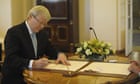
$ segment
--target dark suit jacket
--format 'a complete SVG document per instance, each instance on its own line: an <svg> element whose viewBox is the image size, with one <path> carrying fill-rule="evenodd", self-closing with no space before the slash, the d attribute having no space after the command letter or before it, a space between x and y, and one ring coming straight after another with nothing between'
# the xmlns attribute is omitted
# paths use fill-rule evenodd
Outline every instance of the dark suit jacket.
<svg viewBox="0 0 140 84"><path fill-rule="evenodd" d="M2 84L25 84L23 78L22 73L25 68L28 68L29 64L29 61L32 59L37 59L44 55L45 53L47 56L51 56L49 58L55 59L57 55L57 51L53 49L53 48L50 43L48 39L48 36L47 31L43 30L38 33L37 34L37 40L38 44L37 53L37 58L35 58L34 49L32 44L32 40L31 39L27 28L24 21L24 23L22 23L13 27L8 30L5 39L5 53L6 55L2 69L3 78L2 81L3 81Z"/></svg>

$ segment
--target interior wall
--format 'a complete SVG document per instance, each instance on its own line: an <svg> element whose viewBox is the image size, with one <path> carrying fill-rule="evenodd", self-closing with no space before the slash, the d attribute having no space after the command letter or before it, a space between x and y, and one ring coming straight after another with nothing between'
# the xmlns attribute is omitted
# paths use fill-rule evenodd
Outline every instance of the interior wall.
<svg viewBox="0 0 140 84"><path fill-rule="evenodd" d="M4 38L6 34L6 32L8 29L9 28L12 26L24 21L26 17L27 11L33 6L34 2L34 0L0 0L0 12L1 10L0 19L0 43L2 43L3 45ZM3 50L4 50L4 46L2 45L3 46Z"/></svg>
<svg viewBox="0 0 140 84"><path fill-rule="evenodd" d="M90 15L90 26L94 28L96 32L97 36L99 40L102 40L106 42L110 42L112 44L113 48L117 49L119 47L117 47L118 45L117 40L118 36L117 34L118 30L117 32L118 27L116 26L118 26L117 19L118 21L117 17L118 19L117 12L117 0L89 0L91 1L90 4L90 9L91 7L90 12L91 12Z"/></svg>
<svg viewBox="0 0 140 84"><path fill-rule="evenodd" d="M84 11L85 7L85 2L88 0L79 0L79 35L80 33L79 37L79 41L81 41L86 40L87 34L86 36L85 29L86 31L85 22L86 22L85 19L85 9Z"/></svg>
<svg viewBox="0 0 140 84"><path fill-rule="evenodd" d="M24 17L23 18L24 12L23 11L23 7L24 3L23 5L23 0L12 0L11 2L11 6L12 10L11 8L12 13L11 11L12 15L12 18L11 16L12 21L12 25L15 25L23 21Z"/></svg>
<svg viewBox="0 0 140 84"><path fill-rule="evenodd" d="M8 28L11 26L12 23L11 20L12 22L11 17L11 0L1 0L0 3L0 12L1 10L0 17L0 43L2 43L2 49L4 49L3 43L4 39L3 39L5 36L5 34Z"/></svg>
<svg viewBox="0 0 140 84"><path fill-rule="evenodd" d="M35 5L35 0L23 0L23 4L24 2L23 6L24 14L23 12L24 16L23 14L24 19L25 19L27 15L29 10Z"/></svg>
<svg viewBox="0 0 140 84"><path fill-rule="evenodd" d="M118 0L117 4L118 2L118 34L117 32L118 36L118 41L117 39L118 45L118 50L124 50L125 48L125 42L126 36L125 38L126 26L126 14L127 16L126 7L127 7L126 4L127 6L126 0Z"/></svg>
<svg viewBox="0 0 140 84"><path fill-rule="evenodd" d="M11 26L11 0L1 0L0 5L0 9L1 13L0 14L0 38L3 38L5 34L5 32L7 29L7 28Z"/></svg>
<svg viewBox="0 0 140 84"><path fill-rule="evenodd" d="M12 25L15 25L19 23L24 21L26 18L27 14L30 8L31 9L32 8L34 0L12 0L11 4L12 2Z"/></svg>
<svg viewBox="0 0 140 84"><path fill-rule="evenodd" d="M100 40L105 40L103 41L110 42L112 44L113 48L115 48L117 50L124 50L125 48L125 41L126 35L125 37L126 28L125 30L126 26L126 7L127 3L126 5L126 0L90 0L90 26L92 26L95 30Z"/></svg>
<svg viewBox="0 0 140 84"><path fill-rule="evenodd" d="M125 8L126 7L122 6L122 2L121 0L117 1L119 0L79 0L79 23L80 37L80 41L89 40L90 36L89 27L93 27L96 33L99 40L102 40L106 42L110 42L115 50L120 50L125 48L125 26L124 21L125 23L123 16L124 18L124 12L122 12Z"/></svg>
<svg viewBox="0 0 140 84"><path fill-rule="evenodd" d="M117 8L116 4L116 0L105 0L104 4L102 1L103 0L95 0L94 5L99 4L97 7L99 8L98 10L95 5L94 8L95 6L94 11L94 15L95 13L94 19L95 25L94 25L96 30L97 30L99 38L102 40L107 41L105 42L110 42L112 44L113 48L117 49L117 45L118 47L117 42L117 11L115 10L117 10L116 6ZM100 4L101 3L103 4Z"/></svg>

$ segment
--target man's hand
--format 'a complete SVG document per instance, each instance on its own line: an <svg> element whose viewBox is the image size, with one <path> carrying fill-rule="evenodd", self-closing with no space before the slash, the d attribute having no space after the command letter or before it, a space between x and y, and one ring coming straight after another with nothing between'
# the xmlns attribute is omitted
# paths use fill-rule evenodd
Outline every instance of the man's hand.
<svg viewBox="0 0 140 84"><path fill-rule="evenodd" d="M35 68L41 68L45 67L48 63L48 59L43 57L44 58L37 59L39 60L34 60L33 63L32 67Z"/></svg>
<svg viewBox="0 0 140 84"><path fill-rule="evenodd" d="M57 58L56 63L59 63L60 62L65 65L70 65L70 64L67 59L66 55L63 53L59 53Z"/></svg>
<svg viewBox="0 0 140 84"><path fill-rule="evenodd" d="M137 74L140 72L140 66L134 61L133 63L132 61L129 67L128 70Z"/></svg>

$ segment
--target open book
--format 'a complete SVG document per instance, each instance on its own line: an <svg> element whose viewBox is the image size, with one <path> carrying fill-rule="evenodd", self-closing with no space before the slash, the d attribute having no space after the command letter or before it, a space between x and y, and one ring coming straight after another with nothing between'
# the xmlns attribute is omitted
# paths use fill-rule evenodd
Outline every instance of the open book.
<svg viewBox="0 0 140 84"><path fill-rule="evenodd" d="M70 66L66 65L60 64L51 63L49 64L45 67L44 67L45 69L56 70L68 71L77 72L77 71L81 73L84 72L88 72L88 70L91 74L92 72L94 73L98 73L113 74L120 75L124 75L128 76L130 73L128 70L128 68L130 64L114 63L97 62L96 62L80 61L69 61L71 65Z"/></svg>
<svg viewBox="0 0 140 84"><path fill-rule="evenodd" d="M130 73L129 69L128 71L129 64L114 63L109 63L99 62L92 62L91 64L84 68L79 71L83 71L81 72L86 71L94 71L100 73L116 74L125 75L129 75Z"/></svg>
<svg viewBox="0 0 140 84"><path fill-rule="evenodd" d="M45 69L58 70L71 71L75 71L84 66L88 64L88 62L86 61L69 61L71 65L65 65L61 64L49 63L45 68Z"/></svg>

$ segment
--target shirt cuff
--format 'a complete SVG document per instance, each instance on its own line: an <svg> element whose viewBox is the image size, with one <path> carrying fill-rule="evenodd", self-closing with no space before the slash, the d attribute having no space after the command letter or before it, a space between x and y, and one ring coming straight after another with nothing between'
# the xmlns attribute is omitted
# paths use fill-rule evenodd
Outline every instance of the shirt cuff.
<svg viewBox="0 0 140 84"><path fill-rule="evenodd" d="M138 76L140 77L140 72L138 72Z"/></svg>
<svg viewBox="0 0 140 84"><path fill-rule="evenodd" d="M32 65L34 60L30 60L29 65L29 66L27 67L32 68Z"/></svg>

